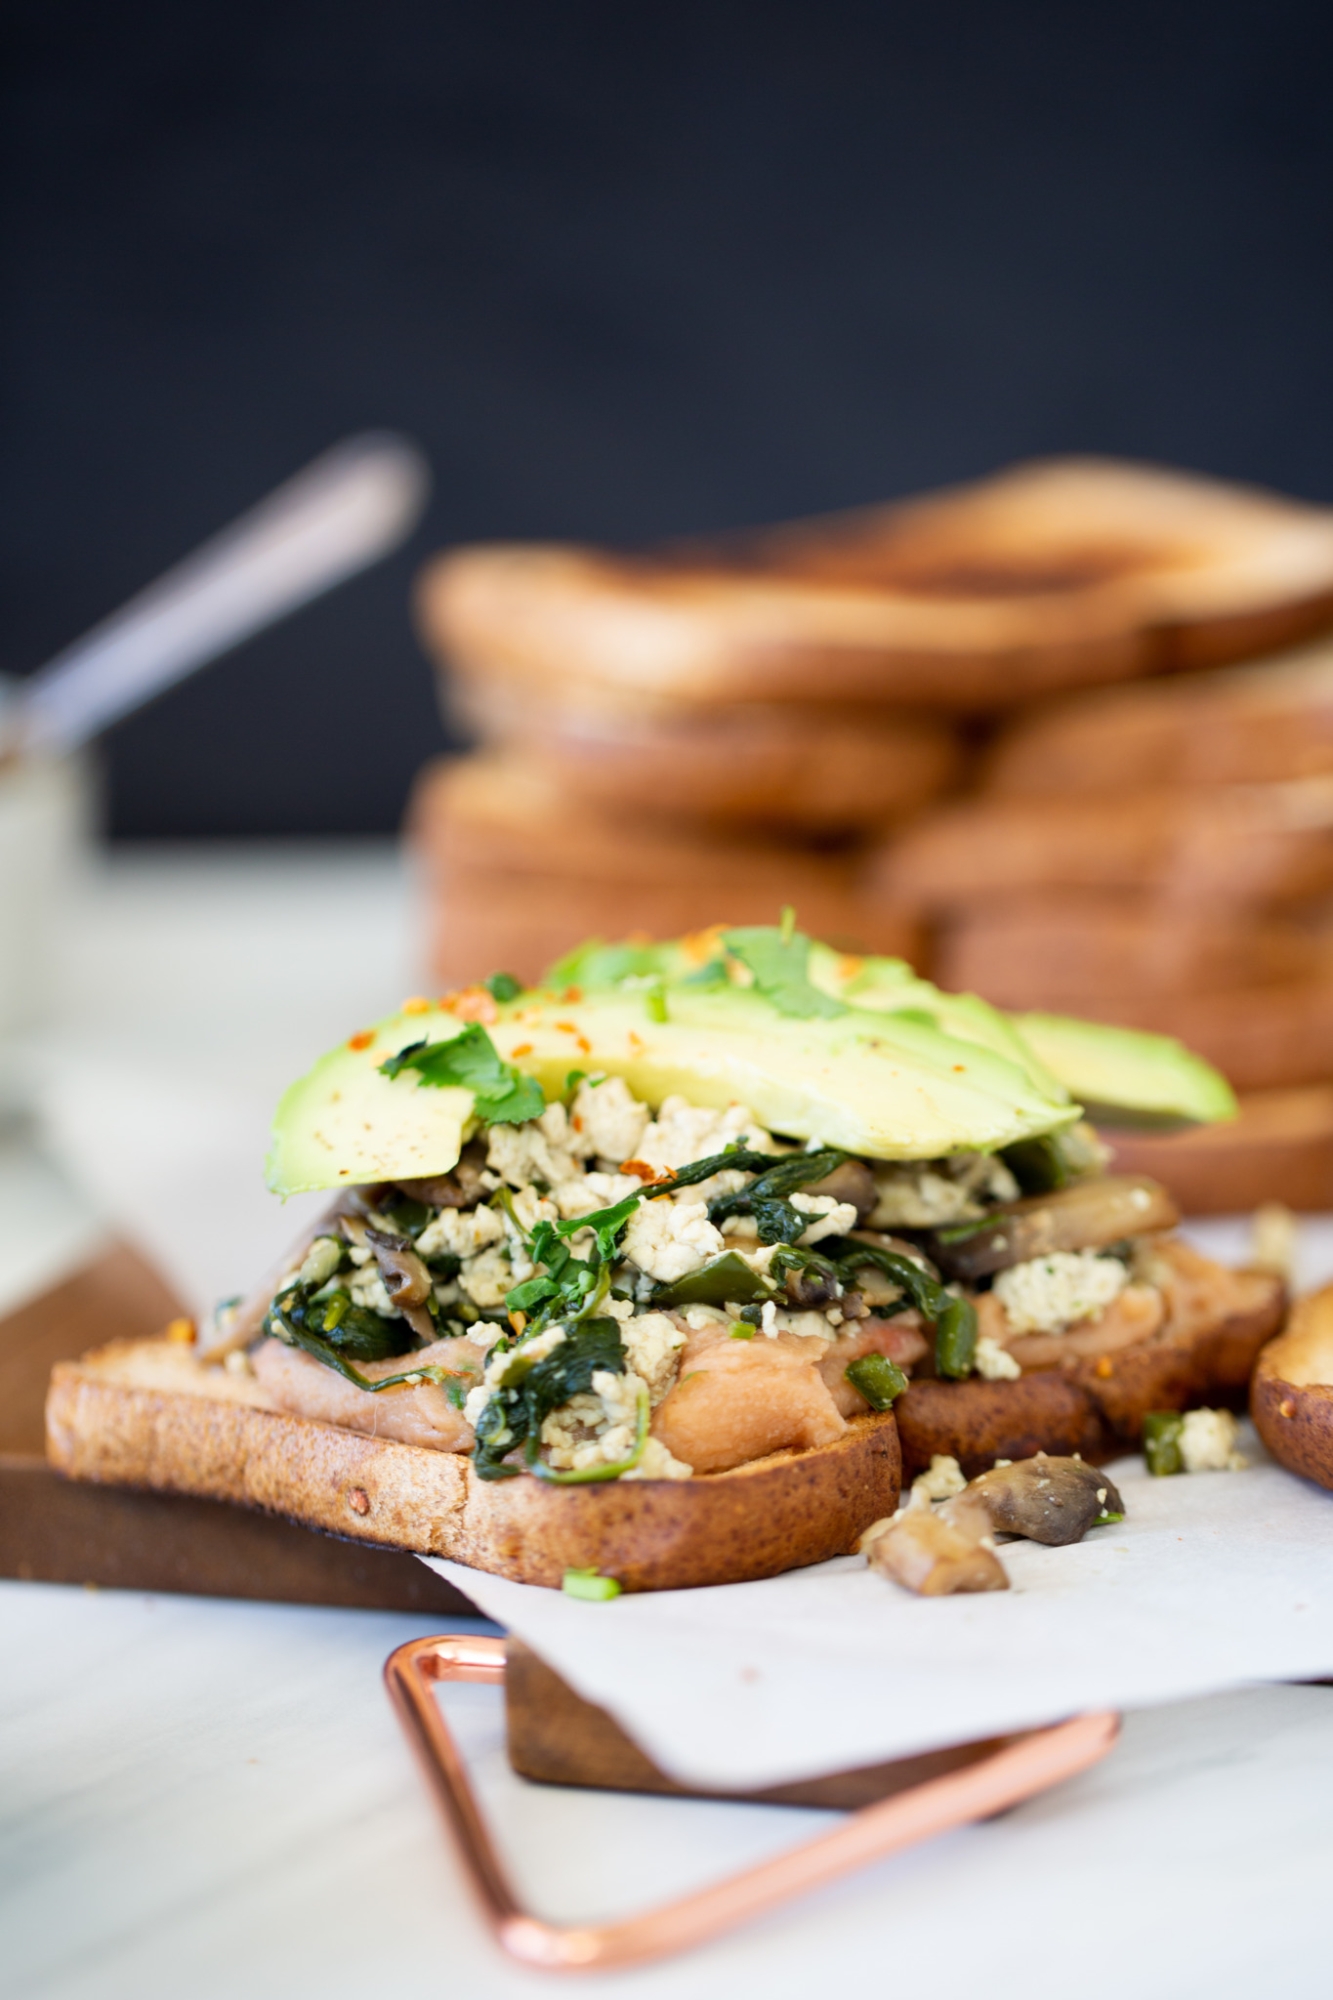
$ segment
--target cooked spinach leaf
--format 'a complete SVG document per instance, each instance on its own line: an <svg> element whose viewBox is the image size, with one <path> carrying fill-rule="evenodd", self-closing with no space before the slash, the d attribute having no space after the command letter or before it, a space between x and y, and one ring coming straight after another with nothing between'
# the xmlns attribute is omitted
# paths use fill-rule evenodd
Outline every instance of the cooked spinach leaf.
<svg viewBox="0 0 1333 2000"><path fill-rule="evenodd" d="M522 1123L540 1116L546 1105L541 1086L501 1058L486 1030L480 1023L472 1022L450 1040L434 1042L423 1040L407 1046L380 1065L380 1072L393 1080L409 1069L416 1071L420 1083L433 1087L462 1087L472 1092L477 1117L485 1123Z"/></svg>
<svg viewBox="0 0 1333 2000"><path fill-rule="evenodd" d="M507 1369L479 1419L473 1461L479 1478L494 1480L515 1476L521 1468L502 1462L509 1452L531 1440L534 1457L545 1417L576 1394L589 1390L595 1371L625 1372L626 1356L617 1321L594 1316L566 1327L566 1339L540 1360L523 1368L524 1345L520 1343L513 1351L513 1365Z"/></svg>
<svg viewBox="0 0 1333 2000"><path fill-rule="evenodd" d="M774 1291L734 1250L723 1253L696 1270L672 1282L660 1285L651 1294L650 1304L655 1309L701 1303L720 1306L728 1301L749 1302L768 1299Z"/></svg>
<svg viewBox="0 0 1333 2000"><path fill-rule="evenodd" d="M431 1364L376 1380L365 1377L349 1360L349 1351L362 1360L382 1358L409 1350L390 1346L383 1354L374 1355L336 1346L301 1309L305 1302L294 1288L275 1299L265 1320L265 1332L305 1352L365 1391L375 1393L398 1386L429 1381L445 1387L455 1407L461 1407L470 1384L462 1373ZM410 1341L411 1330L401 1323Z"/></svg>
<svg viewBox="0 0 1333 2000"><path fill-rule="evenodd" d="M715 1197L708 1205L709 1219L716 1224L729 1215L745 1212L754 1216L760 1241L766 1244L793 1244L814 1218L794 1207L788 1196L825 1178L850 1156L845 1152L829 1148L813 1153L787 1154L774 1163L772 1156L748 1155L748 1160L763 1158L764 1168L753 1181L735 1192Z"/></svg>
<svg viewBox="0 0 1333 2000"><path fill-rule="evenodd" d="M354 1360L377 1361L407 1352L416 1345L416 1337L405 1319L386 1317L366 1307L355 1305L346 1290L338 1289L313 1297L295 1286L279 1300L288 1322Z"/></svg>

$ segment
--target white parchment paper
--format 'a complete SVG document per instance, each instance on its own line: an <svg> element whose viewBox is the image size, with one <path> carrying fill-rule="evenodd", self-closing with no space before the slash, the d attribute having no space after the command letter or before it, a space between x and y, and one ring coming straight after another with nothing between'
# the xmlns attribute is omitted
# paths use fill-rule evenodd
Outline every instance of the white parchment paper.
<svg viewBox="0 0 1333 2000"><path fill-rule="evenodd" d="M684 1782L751 1787L852 1767L1104 1707L1134 1707L1259 1682L1333 1676L1333 1497L1275 1466L1246 1426L1247 1471L1152 1479L1137 1455L1108 1468L1126 1503L1127 1519L1063 1550L1014 1541L1000 1551L1014 1586L1007 1592L929 1600L915 1599L850 1557L764 1582L587 1603L438 1560L431 1565L538 1652L585 1697L608 1709L661 1766Z"/></svg>

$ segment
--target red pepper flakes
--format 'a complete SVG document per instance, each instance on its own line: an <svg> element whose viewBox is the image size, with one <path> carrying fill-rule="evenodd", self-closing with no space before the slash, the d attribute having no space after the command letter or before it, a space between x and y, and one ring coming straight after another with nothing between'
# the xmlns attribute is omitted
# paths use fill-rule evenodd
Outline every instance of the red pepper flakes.
<svg viewBox="0 0 1333 2000"><path fill-rule="evenodd" d="M514 1047L512 1054L515 1058L527 1056L533 1053L533 1044L529 1043L524 1043Z"/></svg>
<svg viewBox="0 0 1333 2000"><path fill-rule="evenodd" d="M360 1031L349 1038L347 1046L350 1050L359 1052L369 1047L375 1039L375 1030L370 1030Z"/></svg>
<svg viewBox="0 0 1333 2000"><path fill-rule="evenodd" d="M477 1022L488 1025L493 1024L498 1018L498 1010L494 998L484 986L474 985L455 992L449 996L449 1009L455 1017L465 1022Z"/></svg>
<svg viewBox="0 0 1333 2000"><path fill-rule="evenodd" d="M661 1172L646 1162L637 1159L623 1161L618 1170L622 1174L633 1176L647 1183L653 1183L660 1179L671 1179L670 1174Z"/></svg>
<svg viewBox="0 0 1333 2000"><path fill-rule="evenodd" d="M564 1004L578 1004L583 998L583 990L576 985L571 985L565 989L561 997Z"/></svg>
<svg viewBox="0 0 1333 2000"><path fill-rule="evenodd" d="M429 1012L431 1008L431 1002L423 996L412 996L404 1001L400 1010L403 1014L417 1015Z"/></svg>

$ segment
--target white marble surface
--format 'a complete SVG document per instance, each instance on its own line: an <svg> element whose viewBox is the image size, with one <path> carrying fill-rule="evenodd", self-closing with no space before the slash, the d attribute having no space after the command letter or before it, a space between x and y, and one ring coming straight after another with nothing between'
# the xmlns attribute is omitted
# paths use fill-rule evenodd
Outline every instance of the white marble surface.
<svg viewBox="0 0 1333 2000"><path fill-rule="evenodd" d="M0 1737L0 1945L9 2000L305 2000L362 2000L400 1993L499 1996L534 1993L542 1979L504 1963L481 1932L378 1681L383 1657L421 1627L407 1618L7 1585L0 1587L6 1666ZM1333 1689L1258 1690L1134 1715L1108 1762L1044 1799L869 1870L686 1958L622 1976L562 1982L556 1991L737 2000L737 1995L810 1996L841 1988L1023 2000L1054 1980L1088 2000L1327 1994L1326 1894L1333 1856L1326 1772L1333 1757ZM492 1691L461 1688L450 1702L522 1889L544 1913L571 1919L631 1910L818 1829L825 1816L782 1809L575 1795L525 1785L506 1770Z"/></svg>
<svg viewBox="0 0 1333 2000"><path fill-rule="evenodd" d="M503 1963L479 1929L379 1684L383 1657L422 1623L390 1616L0 1584L0 1965L5 1995L81 2000L376 1996L410 1990L483 1996L532 1993L542 1981ZM1333 1750L1333 1689L1264 1689L1138 1713L1106 1764L1043 1800L868 1872L687 1959L611 1980L563 1982L564 1992L806 1996L838 1983L1028 2000L1035 1983L1061 1979L1085 2000L1328 1992L1323 1906L1333 1855L1326 1773ZM263 1193L258 1162L271 1096L310 1054L416 986L407 885L388 850L123 858L91 884L68 932L61 1015L24 1054L41 1117L38 1153L13 1140L0 1162L0 1294L8 1304L107 1220L140 1236L196 1298L245 1282L293 1224ZM525 1786L504 1765L493 1693L465 1688L448 1697L522 1887L545 1913L569 1919L631 1909L734 1867L820 1824L820 1816L786 1810L574 1795ZM1306 1231L1311 1277L1325 1261L1327 1229Z"/></svg>

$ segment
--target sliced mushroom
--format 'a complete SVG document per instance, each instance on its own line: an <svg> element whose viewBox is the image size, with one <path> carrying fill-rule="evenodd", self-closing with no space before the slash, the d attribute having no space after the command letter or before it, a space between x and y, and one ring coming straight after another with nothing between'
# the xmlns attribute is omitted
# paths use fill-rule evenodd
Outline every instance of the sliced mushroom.
<svg viewBox="0 0 1333 2000"><path fill-rule="evenodd" d="M1132 1237L1173 1227L1180 1217L1174 1200L1161 1184L1145 1176L1118 1175L1089 1178L1052 1193L1030 1197L993 1212L984 1222L960 1224L936 1231L929 1240L930 1253L948 1278L969 1281L1054 1252L1100 1249Z"/></svg>
<svg viewBox="0 0 1333 2000"><path fill-rule="evenodd" d="M409 1238L388 1232L373 1226L363 1225L363 1240L371 1248L390 1298L419 1337L434 1340L437 1329L424 1303L431 1295L433 1281L427 1266L414 1249Z"/></svg>
<svg viewBox="0 0 1333 2000"><path fill-rule="evenodd" d="M482 1178L485 1165L484 1155L480 1148L470 1144L452 1170L446 1174L401 1180L395 1183L398 1189L410 1198L441 1208L466 1208L474 1206L489 1192Z"/></svg>
<svg viewBox="0 0 1333 2000"><path fill-rule="evenodd" d="M840 1299L841 1289L840 1282L836 1275L823 1273L816 1269L793 1269L786 1274L785 1285L787 1297L792 1305L803 1309L820 1308Z"/></svg>
<svg viewBox="0 0 1333 2000"><path fill-rule="evenodd" d="M1124 1513L1121 1497L1105 1473L1077 1458L1042 1454L991 1470L972 1481L960 1499L983 1507L994 1530L1027 1538L1048 1546L1064 1546L1079 1541L1104 1513Z"/></svg>
<svg viewBox="0 0 1333 2000"><path fill-rule="evenodd" d="M848 1203L856 1208L858 1222L863 1224L877 1204L877 1190L872 1171L861 1160L847 1159L821 1180L803 1189L806 1194L812 1196L827 1196L838 1202Z"/></svg>
<svg viewBox="0 0 1333 2000"><path fill-rule="evenodd" d="M916 1594L928 1596L1007 1589L1010 1581L992 1547L986 1545L992 1525L985 1509L969 1502L966 1493L940 1511L912 1507L892 1520L881 1532L867 1531L869 1566Z"/></svg>

